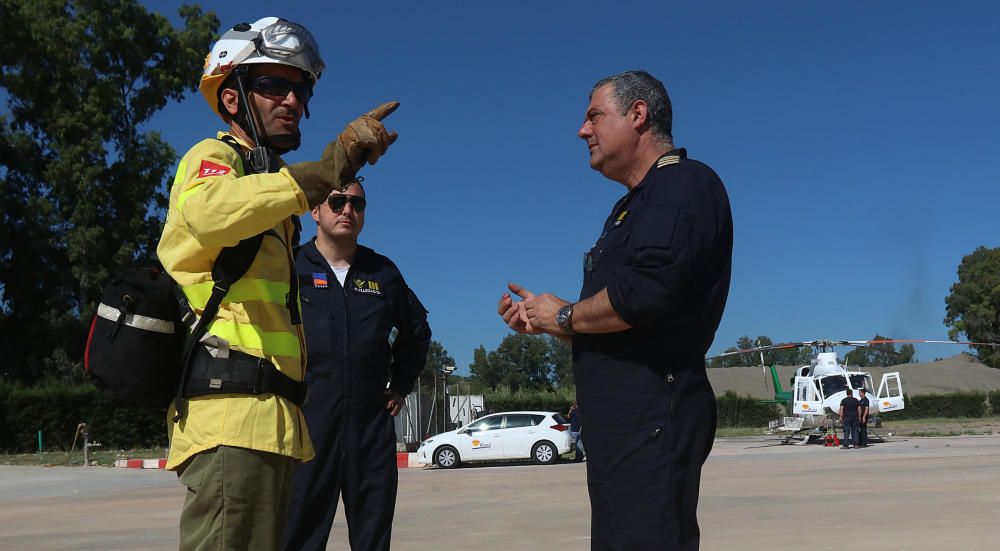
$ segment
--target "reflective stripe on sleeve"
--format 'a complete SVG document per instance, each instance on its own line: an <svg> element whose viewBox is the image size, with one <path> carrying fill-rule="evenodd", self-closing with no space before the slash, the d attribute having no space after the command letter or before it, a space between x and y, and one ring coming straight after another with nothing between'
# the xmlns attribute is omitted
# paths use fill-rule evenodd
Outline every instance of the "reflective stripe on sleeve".
<svg viewBox="0 0 1000 551"><path fill-rule="evenodd" d="M177 206L177 210L182 210L183 205L187 198L200 190L200 184L189 189L181 192L178 197Z"/></svg>
<svg viewBox="0 0 1000 551"><path fill-rule="evenodd" d="M172 185L176 186L184 180L187 168L187 158L183 158L180 162ZM187 195L184 193L180 193L178 196L176 208L179 210L182 206Z"/></svg>

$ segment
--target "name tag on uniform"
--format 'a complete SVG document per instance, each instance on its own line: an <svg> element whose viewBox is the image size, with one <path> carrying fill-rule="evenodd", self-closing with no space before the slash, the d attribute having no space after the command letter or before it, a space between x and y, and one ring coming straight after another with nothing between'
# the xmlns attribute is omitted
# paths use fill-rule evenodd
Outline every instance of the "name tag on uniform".
<svg viewBox="0 0 1000 551"><path fill-rule="evenodd" d="M353 291L356 293L382 297L383 293L378 282L372 280L352 279L353 287Z"/></svg>

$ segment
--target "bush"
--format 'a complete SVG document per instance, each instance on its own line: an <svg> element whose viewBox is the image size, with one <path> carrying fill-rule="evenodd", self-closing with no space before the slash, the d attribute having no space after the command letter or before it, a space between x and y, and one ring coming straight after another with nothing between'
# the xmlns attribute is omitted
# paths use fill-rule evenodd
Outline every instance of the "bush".
<svg viewBox="0 0 1000 551"><path fill-rule="evenodd" d="M717 397L718 427L766 427L769 422L782 414L775 404L762 403L756 398L745 396L741 397L732 391L727 391L723 396Z"/></svg>
<svg viewBox="0 0 1000 551"><path fill-rule="evenodd" d="M501 385L496 390L488 391L484 394L485 406L487 410L497 412L522 410L553 411L563 413L567 412L575 399L576 392L574 387L566 387L550 391L544 390L529 390L521 389L517 391L511 391L508 387Z"/></svg>
<svg viewBox="0 0 1000 551"><path fill-rule="evenodd" d="M905 410L883 414L889 419L915 419L935 417L971 417L975 418L982 417L987 413L986 395L978 392L958 392L946 394L934 394L909 397L905 396Z"/></svg>
<svg viewBox="0 0 1000 551"><path fill-rule="evenodd" d="M42 430L44 450L68 451L71 447L79 423L87 423L90 441L100 443L107 449L149 448L166 446L166 416L164 412L141 409L112 402L90 385L71 385L55 383L28 388L12 387L0 388L0 417L3 421L4 430L0 435L0 448L11 452L24 453L38 451L38 431ZM83 442L76 442L78 450Z"/></svg>
<svg viewBox="0 0 1000 551"><path fill-rule="evenodd" d="M13 391L15 385L0 380L0 450L5 450L9 448L8 443L11 439L10 424L7 415L7 409L10 395Z"/></svg>
<svg viewBox="0 0 1000 551"><path fill-rule="evenodd" d="M988 398L989 406L991 415L1000 415L1000 391L993 391L989 393Z"/></svg>
<svg viewBox="0 0 1000 551"><path fill-rule="evenodd" d="M501 386L497 389L485 393L486 410L497 412L523 410L553 411L565 413L575 399L575 388L564 388L552 391L532 390L519 390L513 393L509 388ZM767 426L768 422L782 414L775 404L765 404L752 397L739 397L731 391L717 399L718 427L744 427Z"/></svg>

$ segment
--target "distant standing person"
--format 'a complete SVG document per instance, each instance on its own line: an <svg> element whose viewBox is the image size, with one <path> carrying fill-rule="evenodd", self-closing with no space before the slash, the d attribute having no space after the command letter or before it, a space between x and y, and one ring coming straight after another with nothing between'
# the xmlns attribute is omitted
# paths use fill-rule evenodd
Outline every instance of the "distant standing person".
<svg viewBox="0 0 1000 551"><path fill-rule="evenodd" d="M843 437L842 448L847 449L858 446L858 435L860 416L860 403L858 399L854 398L852 390L848 388L846 391L846 396L842 401L840 405L839 413L843 427Z"/></svg>
<svg viewBox="0 0 1000 551"><path fill-rule="evenodd" d="M581 436L582 426L579 410L579 405L575 399L567 414L567 418L570 422L570 432L575 444L575 455L572 462L581 462L585 457L585 451Z"/></svg>
<svg viewBox="0 0 1000 551"><path fill-rule="evenodd" d="M700 536L696 513L702 467L712 447L717 419L715 395L706 373L704 356L715 336L729 292L734 228L727 193L719 176L708 165L692 159L672 142L672 107L663 83L644 71L628 71L596 82L578 136L586 142L591 167L626 188L626 194L613 206L592 248L584 255L582 288L577 302L570 302L547 293L537 295L512 282L508 288L523 299L515 303L508 292L501 296L497 310L511 328L521 333L547 333L572 343L573 367L583 424L587 429L587 475L591 506L591 550L691 550L699 548ZM528 205L524 205L557 221L574 215L560 206Z"/></svg>
<svg viewBox="0 0 1000 551"><path fill-rule="evenodd" d="M866 395L866 389L863 387L859 389L859 404L860 410L859 429L859 433L858 443L859 447L868 447L868 437L867 428L870 409L870 402Z"/></svg>

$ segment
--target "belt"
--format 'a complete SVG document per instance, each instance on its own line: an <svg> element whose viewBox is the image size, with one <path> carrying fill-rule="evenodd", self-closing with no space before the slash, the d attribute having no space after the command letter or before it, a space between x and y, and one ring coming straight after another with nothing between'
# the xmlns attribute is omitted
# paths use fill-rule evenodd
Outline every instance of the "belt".
<svg viewBox="0 0 1000 551"><path fill-rule="evenodd" d="M235 350L229 350L229 358L214 358L204 346L197 346L197 350L184 391L184 397L191 397L215 394L273 394L284 397L300 407L305 403L309 386L304 382L294 380L278 370L271 361Z"/></svg>

